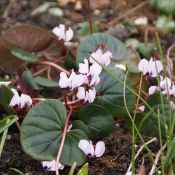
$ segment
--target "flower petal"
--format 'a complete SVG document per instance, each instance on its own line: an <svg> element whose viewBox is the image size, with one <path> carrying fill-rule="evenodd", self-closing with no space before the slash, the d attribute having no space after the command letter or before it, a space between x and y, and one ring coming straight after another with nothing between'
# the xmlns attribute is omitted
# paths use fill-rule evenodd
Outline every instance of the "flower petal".
<svg viewBox="0 0 175 175"><path fill-rule="evenodd" d="M66 30L65 37L65 41L70 41L73 37L73 31L70 27L68 28L70 29Z"/></svg>
<svg viewBox="0 0 175 175"><path fill-rule="evenodd" d="M31 106L32 104L32 100L30 96L25 94L21 94L20 101L20 108L22 108L26 106L27 104L27 106Z"/></svg>
<svg viewBox="0 0 175 175"><path fill-rule="evenodd" d="M85 91L84 87L80 87L79 86L78 91L76 95L78 99L84 100L86 93L85 95Z"/></svg>
<svg viewBox="0 0 175 175"><path fill-rule="evenodd" d="M67 76L65 72L61 72L60 75L59 86L62 88L66 88L70 87L70 81Z"/></svg>
<svg viewBox="0 0 175 175"><path fill-rule="evenodd" d="M146 59L142 59L139 63L138 66L138 70L142 72L143 72L144 76L145 75L148 69L148 64L149 64L147 60Z"/></svg>
<svg viewBox="0 0 175 175"><path fill-rule="evenodd" d="M154 93L158 91L158 87L156 86L150 86L149 89L149 93L148 91L149 95L153 95Z"/></svg>
<svg viewBox="0 0 175 175"><path fill-rule="evenodd" d="M95 149L95 155L96 157L100 157L104 154L105 150L105 145L103 141L98 141L100 142L97 142Z"/></svg>
<svg viewBox="0 0 175 175"><path fill-rule="evenodd" d="M80 140L79 144L78 145L78 146L85 154L86 155L94 156L94 148L91 141L85 140Z"/></svg>
<svg viewBox="0 0 175 175"><path fill-rule="evenodd" d="M54 160L50 161L43 161L41 162L44 169L44 170L49 171L55 171L56 161ZM58 168L58 169L63 170L64 168L64 164L63 166L60 162Z"/></svg>

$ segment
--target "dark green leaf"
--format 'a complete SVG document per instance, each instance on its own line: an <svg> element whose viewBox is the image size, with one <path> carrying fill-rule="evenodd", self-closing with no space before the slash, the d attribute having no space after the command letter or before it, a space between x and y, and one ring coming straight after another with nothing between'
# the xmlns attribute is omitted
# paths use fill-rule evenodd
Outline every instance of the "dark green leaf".
<svg viewBox="0 0 175 175"><path fill-rule="evenodd" d="M45 100L47 101L41 102L32 108L26 116L22 123L20 137L22 147L25 153L37 160L55 160L57 156L58 151L63 129L66 121L67 114L66 110L64 106L60 101L56 100ZM87 135L83 131L79 130L70 130L67 134L60 162L65 165L72 165L75 161L79 165L83 164L86 160L85 156L78 147L78 144L81 139L87 139Z"/></svg>
<svg viewBox="0 0 175 175"><path fill-rule="evenodd" d="M37 84L40 86L49 87L58 87L58 82L51 80L48 79L43 77L38 76L34 78L34 80L36 83Z"/></svg>
<svg viewBox="0 0 175 175"><path fill-rule="evenodd" d="M11 54L17 57L18 58L19 58L24 61L31 62L33 63L39 61L39 59L35 56L32 54L27 52L22 49L18 48L12 48L11 50Z"/></svg>
<svg viewBox="0 0 175 175"><path fill-rule="evenodd" d="M32 88L36 90L40 90L41 88L36 82L30 71L24 71L22 75L22 77L26 84L30 86Z"/></svg>
<svg viewBox="0 0 175 175"><path fill-rule="evenodd" d="M99 45L100 44L106 44L108 47L113 56L113 60L121 60L124 56L127 50L125 46L121 41L114 37L110 35L106 34L98 33L97 33L87 36L87 38L81 42L78 48L76 57L77 59L77 63L82 62L85 58L89 57L89 54L95 51Z"/></svg>
<svg viewBox="0 0 175 175"><path fill-rule="evenodd" d="M85 131L88 135L90 139L97 139L101 138L110 134L112 130L114 125L114 121L113 117L109 112L108 110L103 107L98 105L91 104L80 108L78 112L78 118L80 121L77 120L74 124L73 122L73 127L76 127L76 125L78 129L81 129Z"/></svg>
<svg viewBox="0 0 175 175"><path fill-rule="evenodd" d="M116 81L115 79L108 75L108 73L104 72L102 72L100 76L101 80L100 82L96 87L97 92L98 96L96 97L95 104L98 104L103 106L110 111L113 116L118 117L122 117L126 115L128 115L127 114L124 103L123 90L123 85L121 85L121 83ZM130 91L126 89L126 103L130 112L131 111L135 108L135 101L136 103L135 97ZM122 81L124 81L125 74L120 70L116 68L112 68L112 66L110 69L113 74L114 75L119 79ZM129 87L130 85L130 83L128 79L126 82L126 83Z"/></svg>

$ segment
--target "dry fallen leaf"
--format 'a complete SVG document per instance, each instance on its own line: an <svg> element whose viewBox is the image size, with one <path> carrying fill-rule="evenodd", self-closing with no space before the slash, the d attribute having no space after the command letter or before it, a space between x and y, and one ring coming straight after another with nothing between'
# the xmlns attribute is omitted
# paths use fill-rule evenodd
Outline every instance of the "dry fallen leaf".
<svg viewBox="0 0 175 175"><path fill-rule="evenodd" d="M146 175L146 169L144 165L140 165L139 168L138 174L141 175Z"/></svg>

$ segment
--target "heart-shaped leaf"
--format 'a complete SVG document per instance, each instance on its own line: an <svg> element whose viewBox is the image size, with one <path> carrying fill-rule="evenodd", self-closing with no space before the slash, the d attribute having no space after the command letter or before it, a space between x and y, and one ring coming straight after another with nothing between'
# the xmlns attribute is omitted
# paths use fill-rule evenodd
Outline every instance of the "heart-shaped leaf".
<svg viewBox="0 0 175 175"><path fill-rule="evenodd" d="M98 95L94 103L103 106L110 111L113 116L118 117L122 117L126 115L128 115L127 114L124 103L124 94L123 85L119 82L116 81L113 77L109 76L109 74L105 72L102 72L102 73L100 76L101 81L100 82L96 87L97 93ZM134 109L136 100L135 101L135 96L128 90L126 89L125 95L126 97L126 103L129 110L130 111L132 111ZM125 76L124 72L116 68L112 67L111 66L110 70L117 78L124 82ZM126 84L129 86L130 86L130 82L127 78Z"/></svg>
<svg viewBox="0 0 175 175"><path fill-rule="evenodd" d="M87 38L81 42L77 51L77 56L76 54L77 62L77 63L82 62L85 58L89 57L89 53L90 54L96 50L100 43L101 44L106 44L108 48L112 53L113 57L113 60L121 60L124 56L127 50L125 46L121 41L114 37L108 34L96 33L89 36L87 36Z"/></svg>
<svg viewBox="0 0 175 175"><path fill-rule="evenodd" d="M33 63L34 62L40 61L38 60L40 59L30 53L27 52L22 49L18 48L12 48L11 50L11 54L19 58L24 61L31 62Z"/></svg>
<svg viewBox="0 0 175 175"><path fill-rule="evenodd" d="M78 120L72 122L73 126L73 128L76 128L84 130L86 132L90 139L97 139L101 138L110 134L112 130L114 125L114 121L113 117L109 112L108 110L103 107L98 105L91 104L80 108L78 112Z"/></svg>
<svg viewBox="0 0 175 175"><path fill-rule="evenodd" d="M51 80L48 79L43 77L38 76L34 78L35 81L38 85L46 87L58 87L58 82Z"/></svg>
<svg viewBox="0 0 175 175"><path fill-rule="evenodd" d="M56 159L61 139L62 133L65 123L67 115L66 110L64 106L60 101L56 100L45 100L47 101L41 102L32 108L26 116L22 123L20 137L21 144L24 152L35 159L40 160L52 160ZM82 151L78 148L78 144L81 139L87 139L87 135L83 131L79 130L70 130L67 134L60 162L65 165L72 165L74 161L79 165L83 164L86 160L86 158Z"/></svg>
<svg viewBox="0 0 175 175"><path fill-rule="evenodd" d="M11 54L11 49L14 48L19 48L29 53L47 53L47 55L49 55L50 60L52 56L55 57L53 58L61 56L65 51L65 47L64 46L57 38L47 31L39 27L34 26L30 25L19 25L10 29L6 32L3 35L0 39L0 65L3 67L7 69L16 69L22 62L23 61L19 59Z"/></svg>

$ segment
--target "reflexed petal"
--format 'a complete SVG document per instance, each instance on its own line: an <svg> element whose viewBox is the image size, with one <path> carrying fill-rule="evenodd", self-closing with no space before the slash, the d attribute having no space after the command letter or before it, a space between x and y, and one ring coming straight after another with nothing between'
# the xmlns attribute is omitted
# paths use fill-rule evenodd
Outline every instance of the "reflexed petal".
<svg viewBox="0 0 175 175"><path fill-rule="evenodd" d="M61 24L60 23L59 27L55 27L52 31L58 38L60 40L66 41L65 40L65 26Z"/></svg>
<svg viewBox="0 0 175 175"><path fill-rule="evenodd" d="M85 140L80 140L79 144L78 145L79 148L87 155L91 154L89 155L93 156L94 154L94 148L91 141Z"/></svg>
<svg viewBox="0 0 175 175"><path fill-rule="evenodd" d="M100 157L104 154L105 150L105 145L103 141L98 141L100 142L97 142L95 149L95 153L94 153L96 157Z"/></svg>
<svg viewBox="0 0 175 175"><path fill-rule="evenodd" d="M102 50L99 48L97 50L90 55L90 62L93 63L95 62L94 59L101 63L100 60L103 54Z"/></svg>
<svg viewBox="0 0 175 175"><path fill-rule="evenodd" d="M86 93L85 95L85 91L84 87L80 87L78 88L77 97L79 99L84 100Z"/></svg>
<svg viewBox="0 0 175 175"><path fill-rule="evenodd" d="M69 78L71 83L71 88L72 90L80 86L84 83L85 79L83 75L81 74L76 75L76 74L73 69L72 72Z"/></svg>
<svg viewBox="0 0 175 175"><path fill-rule="evenodd" d="M66 31L65 35L65 39L66 37L65 41L70 41L73 37L73 30L69 27L70 28Z"/></svg>
<svg viewBox="0 0 175 175"><path fill-rule="evenodd" d="M20 104L20 100L21 100L19 95L16 89L11 89L11 90L14 94L14 95L11 100L9 106L14 107L17 105L18 107Z"/></svg>
<svg viewBox="0 0 175 175"><path fill-rule="evenodd" d="M22 108L26 106L27 104L27 106L31 106L32 104L32 100L30 96L25 94L21 94L20 104L20 108Z"/></svg>
<svg viewBox="0 0 175 175"><path fill-rule="evenodd" d="M93 89L88 89L90 90L86 91L86 95L84 101L87 102L92 103L94 100L96 95L96 91L94 87Z"/></svg>
<svg viewBox="0 0 175 175"><path fill-rule="evenodd" d="M93 63L90 67L90 73L94 75L99 75L101 73L102 69L102 67L97 63Z"/></svg>
<svg viewBox="0 0 175 175"><path fill-rule="evenodd" d="M149 95L153 95L154 93L158 91L158 87L156 86L151 86L149 89L149 93L148 91Z"/></svg>
<svg viewBox="0 0 175 175"><path fill-rule="evenodd" d="M84 59L84 63L79 63L79 73L86 74L89 72L89 64L87 59Z"/></svg>
<svg viewBox="0 0 175 175"><path fill-rule="evenodd" d="M95 85L97 85L100 81L100 77L97 75L93 75L89 84L90 86Z"/></svg>
<svg viewBox="0 0 175 175"><path fill-rule="evenodd" d="M148 61L146 59L142 59L139 63L138 66L138 70L142 72L143 72L144 76L149 68L148 67Z"/></svg>
<svg viewBox="0 0 175 175"><path fill-rule="evenodd" d="M175 97L175 86L173 84L173 87L170 89L169 94L170 92L170 96Z"/></svg>
<svg viewBox="0 0 175 175"><path fill-rule="evenodd" d="M62 88L66 88L70 87L70 82L65 72L61 72L60 75L59 86Z"/></svg>

